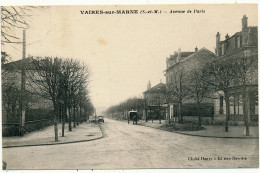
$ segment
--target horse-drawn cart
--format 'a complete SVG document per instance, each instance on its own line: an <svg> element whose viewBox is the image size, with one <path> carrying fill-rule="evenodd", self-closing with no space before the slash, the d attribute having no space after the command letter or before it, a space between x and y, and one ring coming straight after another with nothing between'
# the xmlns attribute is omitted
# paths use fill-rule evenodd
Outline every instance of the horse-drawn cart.
<svg viewBox="0 0 260 173"><path fill-rule="evenodd" d="M139 114L138 116L137 111L129 111L128 116L128 125L130 121L133 121L133 124L137 124L137 122L139 119Z"/></svg>

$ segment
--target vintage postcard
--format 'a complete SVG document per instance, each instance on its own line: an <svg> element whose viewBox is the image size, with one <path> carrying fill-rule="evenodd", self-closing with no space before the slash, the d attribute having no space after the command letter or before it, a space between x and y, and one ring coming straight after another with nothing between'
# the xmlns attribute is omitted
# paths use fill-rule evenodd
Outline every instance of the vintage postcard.
<svg viewBox="0 0 260 173"><path fill-rule="evenodd" d="M126 169L227 168L259 168L259 125L258 80L258 4L237 4L113 5L99 5L1 6L1 36L2 138L2 170L57 170Z"/></svg>

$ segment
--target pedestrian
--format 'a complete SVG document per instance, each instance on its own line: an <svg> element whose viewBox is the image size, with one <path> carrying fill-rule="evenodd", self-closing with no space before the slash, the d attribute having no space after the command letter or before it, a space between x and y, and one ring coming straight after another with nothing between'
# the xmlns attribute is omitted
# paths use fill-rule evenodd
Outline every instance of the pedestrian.
<svg viewBox="0 0 260 173"><path fill-rule="evenodd" d="M2 161L2 169L5 170L6 170L7 164L5 161Z"/></svg>

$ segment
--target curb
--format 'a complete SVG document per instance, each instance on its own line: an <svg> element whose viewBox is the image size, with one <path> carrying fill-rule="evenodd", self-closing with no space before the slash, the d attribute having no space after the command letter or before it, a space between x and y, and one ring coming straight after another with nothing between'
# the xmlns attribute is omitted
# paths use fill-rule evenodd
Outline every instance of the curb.
<svg viewBox="0 0 260 173"><path fill-rule="evenodd" d="M85 140L73 141L67 142L55 143L43 144L25 145L10 146L5 146L1 148L10 148L25 147L38 146L42 146L55 145L66 144L77 143L91 141L97 140L103 138L103 136L99 137L93 139Z"/></svg>
<svg viewBox="0 0 260 173"><path fill-rule="evenodd" d="M20 145L16 145L6 146L2 146L2 148L11 148L24 147L39 146L44 146L53 145L68 144L76 143L85 142L92 141L96 140L101 139L103 138L103 134L101 130L100 125L99 126L101 134L101 135L102 136L91 139L84 140L72 141L66 142L50 143L36 144Z"/></svg>
<svg viewBox="0 0 260 173"><path fill-rule="evenodd" d="M259 139L259 137L239 137L229 136L231 137L225 136L214 136L206 135L208 136L204 135L200 135L190 134L182 132L174 131L170 131L165 129L155 128L153 127L140 124L137 125L139 125L152 128L155 129L161 130L164 131L171 132L183 135L190 136L200 137L209 138L223 138L238 139Z"/></svg>

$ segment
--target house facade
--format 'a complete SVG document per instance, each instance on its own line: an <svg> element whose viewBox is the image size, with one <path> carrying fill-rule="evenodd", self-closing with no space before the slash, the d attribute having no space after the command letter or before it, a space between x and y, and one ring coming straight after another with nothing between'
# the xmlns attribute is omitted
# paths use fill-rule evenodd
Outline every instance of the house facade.
<svg viewBox="0 0 260 173"><path fill-rule="evenodd" d="M197 47L196 47L194 52L181 52L181 49L180 49L168 58L166 58L166 65L167 69L165 71L166 80L166 84L167 90L174 82L178 82L179 78L182 77L182 84L185 85L187 84L183 84L189 79L188 73L192 71L193 70L199 70L203 68L205 64L217 58L215 54L207 49L202 47L199 51ZM168 110L167 119L170 121L178 121L178 98L167 98L168 106ZM196 104L196 102L192 99L187 98L183 100L183 108L182 115L185 116L192 116L194 113L194 108ZM205 110L209 108L210 108L209 111L205 112L206 116L211 116L213 107L213 99L207 98L205 99L204 99L202 103L204 104ZM186 87L184 86L183 90ZM182 92L186 93L186 91ZM199 115L195 115L193 116L197 116Z"/></svg>
<svg viewBox="0 0 260 173"><path fill-rule="evenodd" d="M248 18L244 15L241 22L242 23L242 27L241 31L235 33L234 35L230 36L228 34L225 36L225 40L221 41L219 31L216 35L216 54L219 59L236 58L240 57L243 58L255 58L255 64L253 64L248 74L248 80L246 84L246 99L248 119L250 124L258 123L258 68L257 64L258 54L258 30L257 26L248 26ZM241 84L237 84L229 89L230 113L229 121L234 122L239 121L243 122L243 116L244 112L242 91L243 87ZM226 105L223 92L219 92L215 93L216 99L214 103L214 112L216 119L223 119L225 118L224 114L226 114Z"/></svg>
<svg viewBox="0 0 260 173"><path fill-rule="evenodd" d="M160 83L156 85L153 87L151 87L151 85L150 80L147 85L147 90L143 93L144 97L145 105L145 109L143 115L143 119L165 119L166 117L166 109L164 106L164 105L166 102L166 95L165 97L166 86L164 83Z"/></svg>

